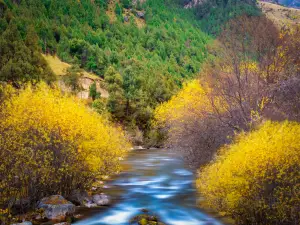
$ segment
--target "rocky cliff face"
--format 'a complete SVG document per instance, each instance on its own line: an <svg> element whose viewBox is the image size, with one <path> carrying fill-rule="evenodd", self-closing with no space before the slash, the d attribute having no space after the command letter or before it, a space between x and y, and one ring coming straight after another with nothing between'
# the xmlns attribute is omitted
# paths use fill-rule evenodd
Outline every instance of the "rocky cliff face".
<svg viewBox="0 0 300 225"><path fill-rule="evenodd" d="M202 4L208 0L189 0L191 1L186 1L184 7L185 8L191 8L196 6L200 4Z"/></svg>

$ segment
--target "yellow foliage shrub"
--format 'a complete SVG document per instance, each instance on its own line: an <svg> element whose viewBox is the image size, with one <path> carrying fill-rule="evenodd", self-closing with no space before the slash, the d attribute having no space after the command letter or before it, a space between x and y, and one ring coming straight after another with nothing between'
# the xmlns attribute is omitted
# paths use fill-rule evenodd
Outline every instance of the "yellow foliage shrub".
<svg viewBox="0 0 300 225"><path fill-rule="evenodd" d="M170 101L162 104L155 109L154 125L167 131L168 145L175 149L179 150L183 153L185 158L190 165L196 168L201 164L204 164L211 160L214 154L219 147L228 141L228 137L233 134L232 130L227 128L219 118L216 111L221 112L223 111L224 105L220 104L221 98L217 97L212 100L211 90L208 88L206 83L200 84L200 80L194 80L184 85L183 89L175 96L172 97Z"/></svg>
<svg viewBox="0 0 300 225"><path fill-rule="evenodd" d="M184 86L180 92L176 95L172 97L169 101L162 104L156 108L155 113L155 125L159 126L163 126L177 122L184 121L186 118L186 116L193 118L203 115L200 114L211 110L211 105L205 89L200 84L199 80L193 80L188 83L184 84Z"/></svg>
<svg viewBox="0 0 300 225"><path fill-rule="evenodd" d="M197 187L205 199L204 202L210 207L231 216L235 219L237 224L299 224L300 218L300 124L295 122L287 122L281 123L269 121L263 124L259 129L246 134L241 134L234 143L221 149L215 160L208 165L201 169L197 183Z"/></svg>
<svg viewBox="0 0 300 225"><path fill-rule="evenodd" d="M119 159L125 156L126 152L130 145L121 129L112 125L109 121L86 107L77 99L64 95L58 90L49 88L45 83L35 87L29 87L7 99L1 104L0 119L0 191L1 197L0 204L15 198L29 197L32 202L45 195L56 193L67 194L75 188L87 188L97 176L108 175L119 171Z"/></svg>

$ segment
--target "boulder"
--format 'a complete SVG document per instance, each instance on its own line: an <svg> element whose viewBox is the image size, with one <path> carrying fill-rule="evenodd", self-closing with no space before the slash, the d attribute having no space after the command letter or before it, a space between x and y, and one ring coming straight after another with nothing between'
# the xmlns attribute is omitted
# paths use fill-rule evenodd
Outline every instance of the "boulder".
<svg viewBox="0 0 300 225"><path fill-rule="evenodd" d="M148 214L150 212L148 212L144 214L137 215L131 219L130 218L129 224L133 224L146 225L167 225L160 221L160 220L157 216Z"/></svg>
<svg viewBox="0 0 300 225"><path fill-rule="evenodd" d="M72 215L75 211L75 205L63 198L62 196L58 195L54 195L49 197L43 198L39 203L37 208L44 209L44 215L47 219L61 221L65 219L67 215Z"/></svg>
<svg viewBox="0 0 300 225"><path fill-rule="evenodd" d="M129 20L128 16L124 16L124 20L125 22L129 22Z"/></svg>
<svg viewBox="0 0 300 225"><path fill-rule="evenodd" d="M53 225L71 225L71 224L67 222L63 222L61 223L57 223Z"/></svg>
<svg viewBox="0 0 300 225"><path fill-rule="evenodd" d="M87 202L91 201L90 200L89 196L87 192L83 190L75 189L77 190L73 190L69 196L67 197L67 201L68 200L75 204L76 205L83 205Z"/></svg>
<svg viewBox="0 0 300 225"><path fill-rule="evenodd" d="M28 221L27 221L20 223L15 223L10 225L32 225L32 223Z"/></svg>
<svg viewBox="0 0 300 225"><path fill-rule="evenodd" d="M111 201L109 196L102 193L101 194L97 194L92 196L92 198L93 202L99 206L109 205Z"/></svg>
<svg viewBox="0 0 300 225"><path fill-rule="evenodd" d="M83 205L84 206L88 208L94 208L98 206L97 204L92 202L93 201L86 201L88 202L84 202Z"/></svg>

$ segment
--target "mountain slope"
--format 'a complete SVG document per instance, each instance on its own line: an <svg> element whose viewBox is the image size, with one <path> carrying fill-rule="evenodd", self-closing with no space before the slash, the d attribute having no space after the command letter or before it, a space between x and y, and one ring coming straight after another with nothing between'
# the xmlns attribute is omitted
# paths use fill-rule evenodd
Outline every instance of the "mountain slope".
<svg viewBox="0 0 300 225"><path fill-rule="evenodd" d="M300 24L300 10L298 9L289 8L275 4L267 2L260 2L260 6L263 12L264 13L265 13L267 17L280 27L286 25L295 25Z"/></svg>
<svg viewBox="0 0 300 225"><path fill-rule="evenodd" d="M111 96L108 110L113 113L115 119L126 125L146 130L149 128L153 110L158 104L169 99L178 89L184 81L193 77L199 72L203 61L208 57L206 46L211 38L200 30L201 23L196 19L193 10L186 10L177 3L172 1L149 0L142 4L132 4L126 0L117 1L83 0L79 1L69 0L64 1L56 0L26 0L20 1L6 0L0 2L1 7L0 20L0 34L14 26L16 26L21 38L25 37L29 27L33 27L39 38L37 41L43 53L56 55L63 61L97 75L103 79L109 70L109 76L120 77L119 87L110 88ZM115 19L110 20L108 16L108 10ZM141 26L135 21L145 21Z"/></svg>
<svg viewBox="0 0 300 225"><path fill-rule="evenodd" d="M283 6L296 8L300 8L300 0L261 0L261 2L267 2L272 3L279 4Z"/></svg>

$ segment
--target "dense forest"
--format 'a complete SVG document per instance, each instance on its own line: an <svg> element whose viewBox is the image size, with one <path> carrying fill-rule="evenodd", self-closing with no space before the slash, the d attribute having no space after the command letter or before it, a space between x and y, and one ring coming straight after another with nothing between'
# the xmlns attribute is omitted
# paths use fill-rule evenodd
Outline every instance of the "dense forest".
<svg viewBox="0 0 300 225"><path fill-rule="evenodd" d="M170 148L182 155L187 165L197 172L197 191L202 195L200 206L232 218L236 224L298 224L300 220L299 210L300 114L300 29L298 25L279 27L263 14L254 0L154 0L140 1L122 0L118 1L102 0L0 0L0 220L0 225L21 220L16 215L35 211L41 198L55 194L68 197L76 190L90 191L94 183L121 172L120 164L133 144ZM91 83L88 100L79 99L73 94L80 91L80 71L87 71L97 76L109 94L105 99L98 91L96 83ZM71 65L63 79L55 74L42 54L56 56L62 61ZM60 82L70 87L71 93L61 89Z"/></svg>
<svg viewBox="0 0 300 225"><path fill-rule="evenodd" d="M199 72L201 63L207 56L206 45L210 39L208 35L199 30L200 23L196 21L193 12L178 8L175 3L170 3L171 11L162 1L150 1L142 5L137 5L132 8L133 13L128 13L129 2L125 1L115 4L112 14L116 14L116 21L112 22L106 12L109 2L101 1L49 1L28 0L18 2L8 1L2 2L1 35L4 42L8 40L15 40L15 45L21 44L27 47L26 40L26 36L30 35L29 28L34 27L32 35L37 34L39 38L38 43L42 51L49 54L56 54L64 61L80 67L92 72L103 78L107 72L113 77L120 73L121 77L118 87L110 88L111 99L109 105L109 109L117 120L132 127L137 127L143 130L147 130L153 109L158 103L168 100L181 84L183 80L193 77ZM5 72L1 73L1 80L22 81L27 81L26 74L30 73L21 68L13 78L5 76ZM147 26L139 28L135 22L136 16L136 10L143 11ZM6 63L13 57L8 55L1 67L1 71L8 70ZM21 56L25 63L33 64L30 58L25 58ZM9 48L8 43L3 43L1 49ZM107 71L110 66L114 71ZM7 49L11 55L12 50ZM127 10L128 16L123 11ZM36 80L35 76L30 79ZM125 16L128 22L124 21ZM5 56L6 52L0 55Z"/></svg>
<svg viewBox="0 0 300 225"><path fill-rule="evenodd" d="M1 6L2 10L1 14L0 27L2 35L1 50L6 52L1 53L3 61L1 65L1 80L16 82L41 79L52 81L53 77L42 70L47 70L42 59L34 58L39 50L48 54L57 54L62 60L92 72L103 78L109 67L113 67L115 76L119 73L122 77L117 87L109 88L111 96L108 105L108 110L112 113L116 120L120 121L130 129L139 129L148 133L154 107L169 99L181 86L183 81L194 77L199 71L204 60L209 57L206 46L211 40L210 34L216 34L224 22L230 18L243 13L246 9L252 14L259 11L254 7L241 1L226 2L216 1L197 8L188 10L181 7L182 2L170 1L148 1L143 4L132 5L130 1L122 1L118 3L111 3L107 1L43 1L25 0L23 1L2 1ZM137 12L142 12L142 20L147 25L141 28L136 22ZM19 50L18 45L26 49L20 52L30 51L32 54L16 55ZM38 69L14 65L19 64L39 65ZM13 74L8 72L12 63L14 64ZM116 18L111 18L108 14L114 14ZM6 41L13 40L12 46ZM34 76L29 78L29 74L38 74ZM36 64L37 59L42 61ZM27 43L29 39L33 43ZM33 73L31 69L37 69ZM203 30L209 33L201 32Z"/></svg>

